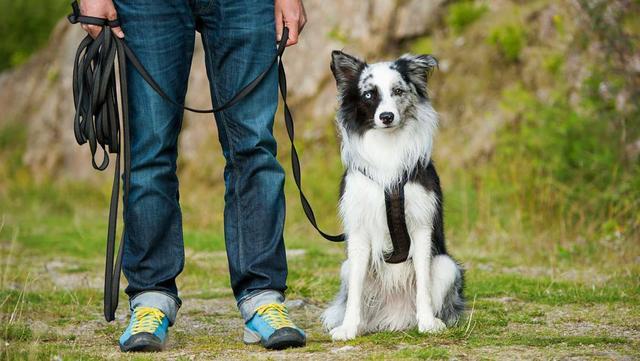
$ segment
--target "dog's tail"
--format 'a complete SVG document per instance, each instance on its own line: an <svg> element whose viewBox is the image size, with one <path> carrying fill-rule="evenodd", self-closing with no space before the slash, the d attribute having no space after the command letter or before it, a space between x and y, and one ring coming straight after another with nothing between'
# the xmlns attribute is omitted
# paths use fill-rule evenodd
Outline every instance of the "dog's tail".
<svg viewBox="0 0 640 361"><path fill-rule="evenodd" d="M464 286L464 269L455 261L450 256L442 254L433 258L432 263L432 277L433 281L432 294L432 300L436 316L449 326L455 325L461 317L465 309Z"/></svg>

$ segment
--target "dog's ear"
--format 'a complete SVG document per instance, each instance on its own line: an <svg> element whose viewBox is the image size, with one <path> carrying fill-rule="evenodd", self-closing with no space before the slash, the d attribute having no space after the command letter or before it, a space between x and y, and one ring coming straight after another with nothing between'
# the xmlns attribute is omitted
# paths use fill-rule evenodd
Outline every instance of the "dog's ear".
<svg viewBox="0 0 640 361"><path fill-rule="evenodd" d="M434 69L438 67L438 62L436 58L431 55L419 55L405 54L398 59L395 63L397 69L403 76L416 86L416 89L421 96L426 97L427 95L427 82Z"/></svg>
<svg viewBox="0 0 640 361"><path fill-rule="evenodd" d="M337 83L338 87L340 87L346 84L357 80L366 64L362 61L355 57L338 50L334 50L332 53L331 69Z"/></svg>

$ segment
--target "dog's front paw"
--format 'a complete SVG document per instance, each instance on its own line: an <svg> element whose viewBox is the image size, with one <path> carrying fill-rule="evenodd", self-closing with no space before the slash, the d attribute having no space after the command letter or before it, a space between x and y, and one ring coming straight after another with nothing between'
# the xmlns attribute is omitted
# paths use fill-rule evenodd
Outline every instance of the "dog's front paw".
<svg viewBox="0 0 640 361"><path fill-rule="evenodd" d="M343 341L350 340L355 338L357 333L357 327L344 324L335 328L330 331L333 341Z"/></svg>
<svg viewBox="0 0 640 361"><path fill-rule="evenodd" d="M426 320L420 320L418 323L418 328L419 332L424 333L437 333L443 331L446 327L445 323L441 320L435 317L432 317Z"/></svg>

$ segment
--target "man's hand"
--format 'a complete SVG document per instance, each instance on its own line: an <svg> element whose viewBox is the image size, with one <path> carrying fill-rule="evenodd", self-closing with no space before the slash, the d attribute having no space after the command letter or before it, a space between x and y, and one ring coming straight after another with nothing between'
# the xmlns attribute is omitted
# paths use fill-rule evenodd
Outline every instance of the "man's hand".
<svg viewBox="0 0 640 361"><path fill-rule="evenodd" d="M277 40L280 41L282 36L283 28L286 26L289 30L289 38L286 45L289 46L296 44L298 41L298 37L307 22L306 13L301 0L275 0L275 16Z"/></svg>
<svg viewBox="0 0 640 361"><path fill-rule="evenodd" d="M110 20L114 20L117 19L117 13L112 0L82 0L80 4L81 15L90 16L101 18L106 18ZM82 24L82 28L95 39L99 35L103 28L100 26L86 24ZM119 26L110 30L119 38L124 38L124 33Z"/></svg>

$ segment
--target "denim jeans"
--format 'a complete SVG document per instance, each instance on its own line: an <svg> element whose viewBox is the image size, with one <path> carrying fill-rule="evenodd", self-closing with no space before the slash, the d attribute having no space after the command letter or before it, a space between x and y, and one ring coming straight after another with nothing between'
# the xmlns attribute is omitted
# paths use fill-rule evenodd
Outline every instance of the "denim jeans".
<svg viewBox="0 0 640 361"><path fill-rule="evenodd" d="M285 209L283 186L285 173L276 159L276 142L272 133L274 115L277 108L277 70L274 66L260 85L237 105L216 114L219 139L226 162L224 173L225 190L224 231L232 288L243 317L250 318L254 308L264 303L281 301L286 287L287 267L283 236ZM127 43L166 93L178 102L184 102L192 59L196 30L201 33L205 52L207 73L214 106L222 104L265 69L276 52L274 0L115 0ZM161 99L132 67L128 67L131 137L131 179L128 206L124 216L126 228L123 269L129 284L126 290L132 307L139 305L156 306L165 312L173 324L180 303L176 279L184 266L184 247L178 181L176 173L177 143L184 111Z"/></svg>

